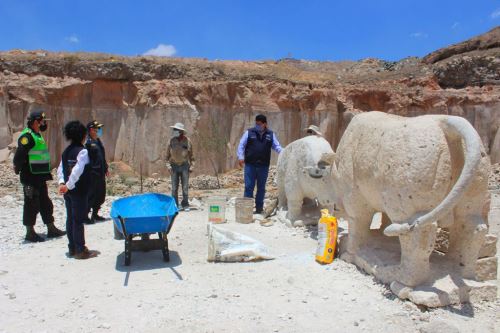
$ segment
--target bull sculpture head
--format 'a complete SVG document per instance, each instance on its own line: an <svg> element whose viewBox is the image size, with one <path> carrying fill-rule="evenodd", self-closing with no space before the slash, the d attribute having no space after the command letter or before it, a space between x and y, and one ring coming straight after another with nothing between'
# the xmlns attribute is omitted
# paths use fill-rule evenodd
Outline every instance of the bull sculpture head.
<svg viewBox="0 0 500 333"><path fill-rule="evenodd" d="M318 193L318 197L314 200L322 205L332 205L335 201L336 205L333 206L339 206L337 198L335 191L336 186L335 181L336 170L335 161L335 153L324 153L321 157L316 166L304 167L304 173L311 177L311 178L320 180L325 183L326 187L318 187L318 192L323 192L322 189L326 189L329 193Z"/></svg>
<svg viewBox="0 0 500 333"><path fill-rule="evenodd" d="M327 176L331 175L334 165L335 153L324 153L319 161L315 167L304 167L304 170L308 173L310 177L317 179Z"/></svg>

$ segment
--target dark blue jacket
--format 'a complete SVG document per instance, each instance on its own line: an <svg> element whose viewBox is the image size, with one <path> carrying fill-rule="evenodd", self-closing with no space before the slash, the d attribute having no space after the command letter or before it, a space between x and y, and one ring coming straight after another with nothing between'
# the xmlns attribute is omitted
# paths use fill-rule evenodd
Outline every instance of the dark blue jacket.
<svg viewBox="0 0 500 333"><path fill-rule="evenodd" d="M64 179L65 182L68 182L70 176L73 168L76 164L78 155L81 150L85 149L83 145L79 144L74 144L72 143L65 149L62 155L62 164ZM84 169L84 170L79 179L76 183L74 188L68 193L73 193L81 195L87 195L89 190L90 184L90 179L91 175L90 164L87 164Z"/></svg>
<svg viewBox="0 0 500 333"><path fill-rule="evenodd" d="M248 129L248 138L247 143L245 149L245 163L260 166L269 166L271 159L271 151L273 143L273 138L274 134L271 130L267 129L261 133L255 128L250 128L252 129Z"/></svg>
<svg viewBox="0 0 500 333"><path fill-rule="evenodd" d="M101 177L105 177L108 167L106 160L105 150L103 145L100 139L94 140L89 136L86 143L85 147L88 151L92 173L93 175Z"/></svg>

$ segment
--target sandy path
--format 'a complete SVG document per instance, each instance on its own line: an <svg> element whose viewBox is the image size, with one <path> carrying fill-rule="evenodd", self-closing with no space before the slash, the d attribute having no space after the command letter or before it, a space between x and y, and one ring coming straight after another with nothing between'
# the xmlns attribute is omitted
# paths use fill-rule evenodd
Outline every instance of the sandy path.
<svg viewBox="0 0 500 333"><path fill-rule="evenodd" d="M113 240L111 222L106 222L86 227L87 242L90 248L99 250L103 253L97 258L85 261L77 261L66 257L66 238L33 245L23 243L23 228L20 221L22 202L14 195L0 198L0 332L93 332L97 331L132 332L414 332L438 319L451 323L464 332L493 332L498 324L499 301L423 312L411 303L395 299L385 286L375 283L371 277L357 270L354 266L337 259L332 265L322 266L313 261L316 242L304 229L291 229L277 224L266 228L257 224L243 225L230 222L225 227L253 236L269 246L276 259L257 263L207 263L206 211L195 211L180 214L170 234L171 263L163 263L160 251L133 253L131 267L123 266L123 241ZM61 225L65 215L62 201L59 197L55 202L57 223ZM38 231L45 232L41 222L37 222ZM111 203L107 200L106 211Z"/></svg>

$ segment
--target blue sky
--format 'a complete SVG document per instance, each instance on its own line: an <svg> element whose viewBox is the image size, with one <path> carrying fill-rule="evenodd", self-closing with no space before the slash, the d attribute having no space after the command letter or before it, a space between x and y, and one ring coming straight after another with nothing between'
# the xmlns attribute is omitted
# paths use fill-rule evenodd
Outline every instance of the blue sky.
<svg viewBox="0 0 500 333"><path fill-rule="evenodd" d="M126 55L155 54L214 59L240 59L244 60L275 59L291 56L295 58L315 60L355 60L369 57L396 60L409 56L422 56L438 48L461 41L487 31L500 24L500 0L398 0L323 1L311 0L304 1L240 0L196 1L190 0L178 1L52 0L38 1L0 0L0 50L19 49L44 49L54 51L93 51Z"/></svg>

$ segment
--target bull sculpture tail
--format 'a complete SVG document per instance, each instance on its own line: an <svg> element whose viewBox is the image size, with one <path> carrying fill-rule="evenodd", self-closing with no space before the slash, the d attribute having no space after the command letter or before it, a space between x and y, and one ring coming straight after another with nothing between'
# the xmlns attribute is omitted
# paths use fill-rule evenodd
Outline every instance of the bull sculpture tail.
<svg viewBox="0 0 500 333"><path fill-rule="evenodd" d="M463 118L455 116L449 116L441 120L441 126L444 132L447 137L459 137L463 139L465 151L464 164L459 177L448 194L439 205L429 212L408 223L398 224L391 224L384 230L384 234L388 236L397 236L405 234L409 232L417 226L424 226L441 219L453 209L459 201L469 185L470 185L475 175L478 166L481 160L481 140L478 134L470 123Z"/></svg>

